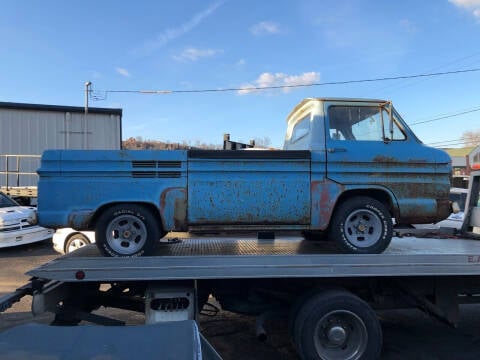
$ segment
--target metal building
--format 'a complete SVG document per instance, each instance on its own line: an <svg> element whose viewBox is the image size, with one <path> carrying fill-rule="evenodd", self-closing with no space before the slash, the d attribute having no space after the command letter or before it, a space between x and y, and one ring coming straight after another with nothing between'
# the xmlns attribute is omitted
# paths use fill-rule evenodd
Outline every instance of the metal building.
<svg viewBox="0 0 480 360"><path fill-rule="evenodd" d="M0 102L0 185L4 191L6 186L36 186L37 180L35 172L39 165L39 157L45 149L121 149L121 131L122 109L94 108L89 108L87 115L83 107L32 104L20 103Z"/></svg>

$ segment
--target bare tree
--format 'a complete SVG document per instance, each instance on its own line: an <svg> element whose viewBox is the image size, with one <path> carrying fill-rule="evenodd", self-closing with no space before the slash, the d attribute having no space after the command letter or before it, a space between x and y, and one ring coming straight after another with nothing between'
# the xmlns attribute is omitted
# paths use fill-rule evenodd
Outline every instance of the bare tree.
<svg viewBox="0 0 480 360"><path fill-rule="evenodd" d="M267 136L265 136L261 138L255 138L255 146L260 147L268 148L271 144L271 141L269 137Z"/></svg>
<svg viewBox="0 0 480 360"><path fill-rule="evenodd" d="M461 139L463 141L465 146L476 146L480 145L480 129L476 130L472 130L466 131L462 134Z"/></svg>

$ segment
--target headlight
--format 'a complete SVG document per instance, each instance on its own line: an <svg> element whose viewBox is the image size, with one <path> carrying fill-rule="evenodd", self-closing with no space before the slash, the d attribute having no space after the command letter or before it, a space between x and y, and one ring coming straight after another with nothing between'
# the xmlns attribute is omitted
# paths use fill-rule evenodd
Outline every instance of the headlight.
<svg viewBox="0 0 480 360"><path fill-rule="evenodd" d="M34 211L31 216L31 217L28 218L27 222L31 225L36 225L38 222L38 217L36 211Z"/></svg>

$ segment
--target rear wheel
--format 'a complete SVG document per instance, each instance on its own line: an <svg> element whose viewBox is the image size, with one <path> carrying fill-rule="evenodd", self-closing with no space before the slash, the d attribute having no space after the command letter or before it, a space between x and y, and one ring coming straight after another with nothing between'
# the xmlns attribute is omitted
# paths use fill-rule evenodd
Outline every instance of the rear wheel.
<svg viewBox="0 0 480 360"><path fill-rule="evenodd" d="M133 204L120 204L107 209L99 218L97 224L95 233L97 246L102 253L107 256L126 257L149 255L153 250L155 244L159 239L165 235L161 230L156 217L144 206Z"/></svg>
<svg viewBox="0 0 480 360"><path fill-rule="evenodd" d="M329 238L334 241L343 252L354 253L381 253L387 248L391 241L393 234L393 229L391 217L389 212L383 204L377 200L369 197L353 197L340 204L335 211L330 225L329 234Z"/></svg>
<svg viewBox="0 0 480 360"><path fill-rule="evenodd" d="M75 234L71 235L67 240L65 244L65 253L67 254L80 248L91 243L85 235L78 233Z"/></svg>
<svg viewBox="0 0 480 360"><path fill-rule="evenodd" d="M380 355L382 344L382 333L379 321L370 306L358 297L346 291L338 290L329 290L315 294L305 301L298 311L294 320L294 342L298 352L302 359L321 359L325 360L338 359L360 360L365 359L377 359Z"/></svg>

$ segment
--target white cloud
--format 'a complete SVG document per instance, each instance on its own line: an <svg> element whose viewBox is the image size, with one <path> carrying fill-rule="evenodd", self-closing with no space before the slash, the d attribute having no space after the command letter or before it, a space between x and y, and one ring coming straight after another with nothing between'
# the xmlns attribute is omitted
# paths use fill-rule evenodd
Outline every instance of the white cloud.
<svg viewBox="0 0 480 360"><path fill-rule="evenodd" d="M131 75L127 69L119 67L116 67L115 69L117 73L125 77L130 77Z"/></svg>
<svg viewBox="0 0 480 360"><path fill-rule="evenodd" d="M461 8L465 9L469 11L480 21L480 0L449 0L449 2L460 8Z"/></svg>
<svg viewBox="0 0 480 360"><path fill-rule="evenodd" d="M458 6L465 7L473 7L480 6L480 0L450 0L448 1Z"/></svg>
<svg viewBox="0 0 480 360"><path fill-rule="evenodd" d="M246 60L242 58L243 59L239 59L236 63L236 66L244 66L246 64Z"/></svg>
<svg viewBox="0 0 480 360"><path fill-rule="evenodd" d="M267 35L280 33L280 28L278 24L273 22L267 21L262 21L250 27L250 32L254 35Z"/></svg>
<svg viewBox="0 0 480 360"><path fill-rule="evenodd" d="M250 88L260 88L277 87L281 88L284 93L286 93L292 90L292 88L288 86L305 85L309 85L316 83L320 80L320 74L317 72L307 72L297 75L290 75L283 73L270 73L266 72L261 74L253 83L243 84L238 92L239 95L243 95L258 91L258 90Z"/></svg>
<svg viewBox="0 0 480 360"><path fill-rule="evenodd" d="M200 59L201 58L211 57L215 55L223 52L223 50L211 49L202 49L190 47L185 49L178 55L173 56L174 59L178 61L196 61Z"/></svg>
<svg viewBox="0 0 480 360"><path fill-rule="evenodd" d="M135 50L136 53L140 55L148 55L158 49L164 46L170 42L182 36L191 31L201 23L205 19L214 13L223 3L223 1L217 1L204 10L196 14L188 21L176 27L172 28L168 28L159 33L155 38L147 41L138 49Z"/></svg>

